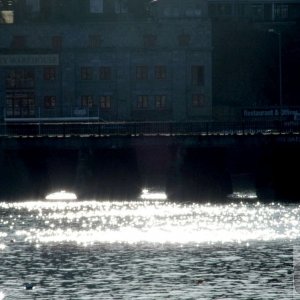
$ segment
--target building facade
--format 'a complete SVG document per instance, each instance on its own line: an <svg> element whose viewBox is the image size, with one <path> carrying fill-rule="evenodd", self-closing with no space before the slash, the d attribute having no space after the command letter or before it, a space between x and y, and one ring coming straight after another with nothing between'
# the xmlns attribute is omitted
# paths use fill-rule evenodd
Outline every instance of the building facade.
<svg viewBox="0 0 300 300"><path fill-rule="evenodd" d="M253 110L268 109L272 108L277 109L281 106L285 108L299 106L300 94L299 90L300 66L300 0L208 0L208 9L212 24L212 43L213 47L212 60L213 64L212 71L213 77L212 81L213 115L215 120L239 120L244 116L243 112L246 107Z"/></svg>
<svg viewBox="0 0 300 300"><path fill-rule="evenodd" d="M23 1L1 1L0 48L0 103L4 120L57 119L87 119L111 121L149 121L212 120L212 105L211 24L208 14L207 2L197 0L162 0L158 1L130 0L25 0Z"/></svg>
<svg viewBox="0 0 300 300"><path fill-rule="evenodd" d="M299 20L300 9L299 0L209 0L209 15L214 19L225 19L230 20L234 19L245 20L252 22L290 22Z"/></svg>

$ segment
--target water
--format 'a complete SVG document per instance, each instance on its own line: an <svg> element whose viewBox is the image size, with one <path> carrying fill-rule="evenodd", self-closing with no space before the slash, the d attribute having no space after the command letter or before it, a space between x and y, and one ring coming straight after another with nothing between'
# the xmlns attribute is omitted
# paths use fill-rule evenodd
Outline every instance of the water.
<svg viewBox="0 0 300 300"><path fill-rule="evenodd" d="M300 206L275 204L265 205L257 203L249 204L206 205L156 202L125 202L91 201L61 202L28 202L0 203L0 299L176 299L298 299L293 287L293 247L300 244ZM27 291L22 285L26 282L34 283L35 288Z"/></svg>

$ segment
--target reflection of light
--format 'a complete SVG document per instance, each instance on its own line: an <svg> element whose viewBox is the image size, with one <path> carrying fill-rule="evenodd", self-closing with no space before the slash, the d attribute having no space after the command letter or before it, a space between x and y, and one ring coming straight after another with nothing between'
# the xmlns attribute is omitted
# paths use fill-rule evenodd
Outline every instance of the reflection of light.
<svg viewBox="0 0 300 300"><path fill-rule="evenodd" d="M76 194L75 193L67 192L63 190L62 191L56 192L49 194L44 198L47 200L76 200L77 198Z"/></svg>
<svg viewBox="0 0 300 300"><path fill-rule="evenodd" d="M0 300L4 299L5 298L5 294L2 292L0 292Z"/></svg>
<svg viewBox="0 0 300 300"><path fill-rule="evenodd" d="M151 191L148 189L143 189L141 194L140 197L141 199L146 200L166 200L167 198L167 196L165 192L159 191Z"/></svg>
<svg viewBox="0 0 300 300"><path fill-rule="evenodd" d="M256 193L252 192L235 192L233 193L228 196L229 198L240 199L257 199L257 197Z"/></svg>
<svg viewBox="0 0 300 300"><path fill-rule="evenodd" d="M262 241L282 239L294 240L300 237L299 229L300 223L300 206L284 206L275 204L265 205L255 201L248 203L234 203L227 205L170 203L166 201L90 201L34 201L30 202L18 202L14 203L0 202L0 210L15 214L4 214L9 222L5 228L14 221L17 225L25 220L25 224L36 224L31 227L16 226L15 235L17 240L24 240L37 246L49 243L74 243L86 246L98 243L170 243L179 244L196 243L224 243L228 242L247 243L254 241Z"/></svg>

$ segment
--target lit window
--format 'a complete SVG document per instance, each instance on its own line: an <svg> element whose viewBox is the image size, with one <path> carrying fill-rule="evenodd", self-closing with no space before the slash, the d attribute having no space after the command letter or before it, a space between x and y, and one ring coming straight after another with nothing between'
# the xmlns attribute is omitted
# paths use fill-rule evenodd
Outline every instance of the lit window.
<svg viewBox="0 0 300 300"><path fill-rule="evenodd" d="M148 67L146 66L137 66L136 69L136 79L143 80L149 79L148 78Z"/></svg>
<svg viewBox="0 0 300 300"><path fill-rule="evenodd" d="M110 80L111 78L111 67L105 66L103 66L99 68L99 76L100 80Z"/></svg>
<svg viewBox="0 0 300 300"><path fill-rule="evenodd" d="M52 81L56 79L56 68L54 67L45 67L44 70L44 80L47 80Z"/></svg>
<svg viewBox="0 0 300 300"><path fill-rule="evenodd" d="M155 78L161 80L166 79L167 69L166 71L166 66L160 65L156 66L155 67Z"/></svg>
<svg viewBox="0 0 300 300"><path fill-rule="evenodd" d="M101 36L99 35L90 35L89 38L89 47L92 48L100 48L101 46Z"/></svg>
<svg viewBox="0 0 300 300"><path fill-rule="evenodd" d="M155 108L159 110L165 109L166 107L166 96L164 95L156 95L155 98Z"/></svg>
<svg viewBox="0 0 300 300"><path fill-rule="evenodd" d="M100 97L100 108L103 109L109 109L111 108L112 100L111 96L109 95L104 95Z"/></svg>
<svg viewBox="0 0 300 300"><path fill-rule="evenodd" d="M148 108L148 96L146 95L139 95L137 101L137 108L140 109L144 109Z"/></svg>
<svg viewBox="0 0 300 300"><path fill-rule="evenodd" d="M12 10L7 10L1 9L1 6L0 9L0 24L13 24L14 22L14 11Z"/></svg>
<svg viewBox="0 0 300 300"><path fill-rule="evenodd" d="M54 96L45 96L44 99L44 106L46 109L50 109L55 107L56 105L56 97Z"/></svg>
<svg viewBox="0 0 300 300"><path fill-rule="evenodd" d="M90 0L90 12L93 13L103 13L103 0Z"/></svg>
<svg viewBox="0 0 300 300"><path fill-rule="evenodd" d="M202 66L192 66L191 70L192 80L192 84L195 85L200 86L204 85L204 67Z"/></svg>
<svg viewBox="0 0 300 300"><path fill-rule="evenodd" d="M204 95L202 94L194 94L192 97L192 106L195 107L202 107L204 104Z"/></svg>
<svg viewBox="0 0 300 300"><path fill-rule="evenodd" d="M81 96L81 106L83 107L87 107L89 108L93 106L93 97L90 95L83 95L85 96Z"/></svg>
<svg viewBox="0 0 300 300"><path fill-rule="evenodd" d="M81 80L92 80L93 76L93 71L92 67L82 67L81 70Z"/></svg>

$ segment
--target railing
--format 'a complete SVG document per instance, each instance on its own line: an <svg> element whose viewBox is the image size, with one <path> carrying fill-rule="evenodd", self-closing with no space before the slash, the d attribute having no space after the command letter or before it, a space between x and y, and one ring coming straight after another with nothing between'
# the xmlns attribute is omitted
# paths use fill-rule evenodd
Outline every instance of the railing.
<svg viewBox="0 0 300 300"><path fill-rule="evenodd" d="M266 135L277 134L300 134L300 121L291 121L287 122L269 121L225 122L210 122L188 121L186 122L7 122L0 124L0 136L13 137L45 137L60 136L64 137L75 136L132 136L144 135L146 136L157 135L200 135L204 136L213 135L251 135L262 134Z"/></svg>

